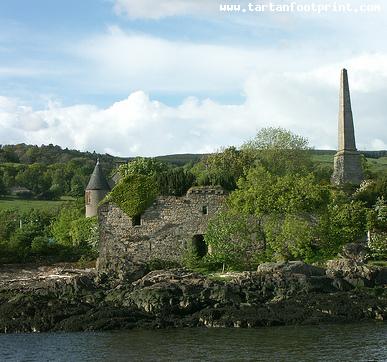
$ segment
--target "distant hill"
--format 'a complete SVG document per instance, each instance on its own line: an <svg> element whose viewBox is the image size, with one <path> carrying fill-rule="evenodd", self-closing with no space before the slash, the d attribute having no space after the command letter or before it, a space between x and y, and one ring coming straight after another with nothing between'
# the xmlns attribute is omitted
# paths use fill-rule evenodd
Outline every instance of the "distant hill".
<svg viewBox="0 0 387 362"><path fill-rule="evenodd" d="M40 146L21 144L0 146L0 195L16 195L16 190L24 189L24 193L28 192L31 197L50 200L57 200L62 196L75 197L82 197L84 191L95 165L96 159L99 158L105 174L111 177L115 172L116 167L121 163L126 163L134 158L116 157L112 155L93 152L83 152L49 144ZM367 158L366 168L370 175L376 174L387 178L387 151L363 151ZM312 159L319 170L327 175L331 174L333 167L334 150L312 150ZM160 160L178 166L193 164L199 161L206 154L172 154L155 157Z"/></svg>
<svg viewBox="0 0 387 362"><path fill-rule="evenodd" d="M50 144L38 146L36 145L27 145L23 143L22 144L10 145L0 145L0 163L14 163L29 164L38 163L47 165L57 163L66 163L72 159L85 158L95 161L99 157L101 161L108 162L112 162L116 157L106 154L100 154L93 152L83 152L66 148L64 150L59 146Z"/></svg>
<svg viewBox="0 0 387 362"><path fill-rule="evenodd" d="M26 164L39 163L48 165L56 163L66 163L70 160L84 158L95 161L98 157L103 165L105 163L106 168L110 168L115 164L127 162L134 159L134 157L119 157L108 154L102 154L94 152L84 152L72 149L64 148L64 149L57 145L28 145L23 143L14 145L0 145L0 163L15 163ZM157 159L179 166L186 165L184 164L198 162L204 154L194 154L189 153L185 154L176 154L156 156ZM334 150L311 150L315 160L323 162L331 162L336 151ZM387 150L382 150L378 151L359 151L368 158L376 159L384 157L387 157ZM110 164L110 167L106 165Z"/></svg>

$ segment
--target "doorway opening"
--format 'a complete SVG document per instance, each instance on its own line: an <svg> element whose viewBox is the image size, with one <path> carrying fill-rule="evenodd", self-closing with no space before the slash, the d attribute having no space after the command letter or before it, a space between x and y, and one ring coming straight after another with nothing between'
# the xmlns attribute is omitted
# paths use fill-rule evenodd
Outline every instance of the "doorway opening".
<svg viewBox="0 0 387 362"><path fill-rule="evenodd" d="M207 246L204 239L204 235L200 234L196 234L198 235L194 235L192 239L192 246L194 253L195 253L201 258L205 256L207 254L208 250Z"/></svg>

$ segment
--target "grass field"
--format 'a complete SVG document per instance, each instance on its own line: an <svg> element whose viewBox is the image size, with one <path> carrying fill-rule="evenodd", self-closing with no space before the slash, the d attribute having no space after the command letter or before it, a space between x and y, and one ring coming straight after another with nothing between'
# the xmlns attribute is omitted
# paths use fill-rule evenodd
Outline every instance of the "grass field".
<svg viewBox="0 0 387 362"><path fill-rule="evenodd" d="M47 210L55 208L59 208L65 201L56 201L34 200L26 200L9 197L5 198L0 198L0 210L7 209L18 209L22 211L26 211L33 208L43 210L41 209Z"/></svg>
<svg viewBox="0 0 387 362"><path fill-rule="evenodd" d="M381 175L387 175L387 157L381 157L379 158L367 158L367 163L370 168L371 171L377 174ZM312 160L317 163L328 165L332 165L333 168L333 158L334 158L332 154L313 154L312 156Z"/></svg>

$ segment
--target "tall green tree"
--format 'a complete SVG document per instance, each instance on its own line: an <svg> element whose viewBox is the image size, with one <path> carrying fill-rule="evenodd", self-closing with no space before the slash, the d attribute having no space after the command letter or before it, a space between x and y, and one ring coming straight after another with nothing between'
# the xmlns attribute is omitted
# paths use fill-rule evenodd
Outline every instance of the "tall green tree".
<svg viewBox="0 0 387 362"><path fill-rule="evenodd" d="M214 186L219 185L228 190L234 190L238 180L251 165L253 161L250 153L238 149L234 147L227 147L229 148L222 149L212 154L204 156L199 163L196 164L192 169L192 171L196 177L198 185L210 185Z"/></svg>
<svg viewBox="0 0 387 362"><path fill-rule="evenodd" d="M255 137L244 144L242 149L260 162L270 173L278 175L283 175L287 173L309 173L313 165L311 159L310 147L307 139L282 128L267 127L260 130Z"/></svg>
<svg viewBox="0 0 387 362"><path fill-rule="evenodd" d="M154 158L137 157L137 158L131 161L126 164L124 164L119 167L119 171L122 177L134 175L153 176L157 174L168 170L170 167L169 165Z"/></svg>
<svg viewBox="0 0 387 362"><path fill-rule="evenodd" d="M249 215L230 209L220 213L209 222L205 238L210 254L206 257L209 261L222 264L223 271L226 269L243 270L247 269L252 270L255 265L257 254L262 250L262 239L260 238L261 228L257 219L253 218Z"/></svg>

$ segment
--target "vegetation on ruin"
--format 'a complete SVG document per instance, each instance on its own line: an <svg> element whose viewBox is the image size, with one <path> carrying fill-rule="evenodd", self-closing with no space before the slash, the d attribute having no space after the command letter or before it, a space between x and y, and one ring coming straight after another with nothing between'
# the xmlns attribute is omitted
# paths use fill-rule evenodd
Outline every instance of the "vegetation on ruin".
<svg viewBox="0 0 387 362"><path fill-rule="evenodd" d="M158 187L154 177L137 174L128 175L123 178L119 182L107 196L106 201L111 201L117 205L130 217L142 214L151 204L155 199L158 194Z"/></svg>

